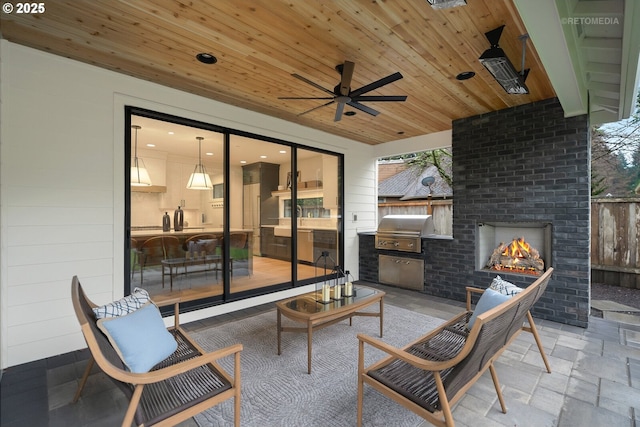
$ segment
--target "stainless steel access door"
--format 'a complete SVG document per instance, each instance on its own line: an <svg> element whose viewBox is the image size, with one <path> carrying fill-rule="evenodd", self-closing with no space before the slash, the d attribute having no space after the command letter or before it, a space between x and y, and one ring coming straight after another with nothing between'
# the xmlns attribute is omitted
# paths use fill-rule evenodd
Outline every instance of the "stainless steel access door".
<svg viewBox="0 0 640 427"><path fill-rule="evenodd" d="M379 275L378 279L380 283L394 285L399 287L417 290L423 290L424 286L424 260L399 256L379 255L379 264L378 269Z"/></svg>

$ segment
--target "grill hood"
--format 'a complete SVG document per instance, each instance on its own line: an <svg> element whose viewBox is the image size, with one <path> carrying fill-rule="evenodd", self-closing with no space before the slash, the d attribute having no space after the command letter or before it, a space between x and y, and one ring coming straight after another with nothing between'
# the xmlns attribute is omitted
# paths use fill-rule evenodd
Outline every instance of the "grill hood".
<svg viewBox="0 0 640 427"><path fill-rule="evenodd" d="M423 237L435 234L432 215L387 215L382 218L379 224L377 232L380 234L402 236L416 236Z"/></svg>

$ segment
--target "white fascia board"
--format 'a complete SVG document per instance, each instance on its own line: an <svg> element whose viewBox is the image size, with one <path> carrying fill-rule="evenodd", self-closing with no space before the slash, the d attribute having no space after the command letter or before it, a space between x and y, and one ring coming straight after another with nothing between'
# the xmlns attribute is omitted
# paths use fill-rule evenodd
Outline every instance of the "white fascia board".
<svg viewBox="0 0 640 427"><path fill-rule="evenodd" d="M573 28L563 28L561 14L557 7L561 5L566 6L565 0L559 0L557 5L555 0L514 0L515 5L548 75L552 85L567 117L588 113L587 90L578 70L580 69L580 60L575 43L567 41L567 33L572 32Z"/></svg>
<svg viewBox="0 0 640 427"><path fill-rule="evenodd" d="M622 55L621 78L619 120L626 119L630 117L635 111L638 92L638 86L640 79L640 69L639 65L640 57L640 5L633 1L625 0L624 21Z"/></svg>

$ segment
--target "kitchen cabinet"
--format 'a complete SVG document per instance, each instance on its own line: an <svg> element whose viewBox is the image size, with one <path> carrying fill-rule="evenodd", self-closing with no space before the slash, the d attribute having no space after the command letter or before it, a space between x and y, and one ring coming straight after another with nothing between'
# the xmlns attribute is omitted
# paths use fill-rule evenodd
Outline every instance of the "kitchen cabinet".
<svg viewBox="0 0 640 427"><path fill-rule="evenodd" d="M209 193L204 190L195 190L187 189L186 186L195 165L176 162L167 162L166 169L167 190L162 197L162 209L169 210L173 210L180 206L184 209L201 209L201 198L204 193Z"/></svg>
<svg viewBox="0 0 640 427"><path fill-rule="evenodd" d="M322 159L323 203L323 207L326 209L338 209L338 157L336 156L323 154Z"/></svg>
<svg viewBox="0 0 640 427"><path fill-rule="evenodd" d="M304 230L298 229L297 232L297 257L298 261L306 262L310 264L314 263L314 259L313 236L314 238L313 230L309 230L305 229Z"/></svg>
<svg viewBox="0 0 640 427"><path fill-rule="evenodd" d="M327 264L327 269L332 269L339 264L337 238L337 230L317 230L313 230L313 246L314 260L318 260L318 267L324 267L324 259L320 258L323 252L327 252L329 256L326 259Z"/></svg>
<svg viewBox="0 0 640 427"><path fill-rule="evenodd" d="M290 261L291 259L291 237L275 236L273 227L261 227L261 256Z"/></svg>

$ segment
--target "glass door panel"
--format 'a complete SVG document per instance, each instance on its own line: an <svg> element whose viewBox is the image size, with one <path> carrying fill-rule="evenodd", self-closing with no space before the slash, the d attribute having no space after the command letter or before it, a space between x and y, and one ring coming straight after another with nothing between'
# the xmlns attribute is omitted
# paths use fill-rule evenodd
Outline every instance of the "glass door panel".
<svg viewBox="0 0 640 427"><path fill-rule="evenodd" d="M297 149L298 183L294 210L292 202L290 211L297 225L297 275L298 281L331 273L339 262L339 257L337 240L338 220L337 187L337 157L305 149Z"/></svg>
<svg viewBox="0 0 640 427"><path fill-rule="evenodd" d="M290 170L291 156L291 148L288 146L231 134L230 139L230 207L230 243L231 293L243 292L284 283L291 282L291 249L292 245L291 226L283 217L281 196L291 193L287 188L287 176Z"/></svg>
<svg viewBox="0 0 640 427"><path fill-rule="evenodd" d="M223 185L224 171L224 139L222 133L136 115L131 115L132 132L137 130L137 147L132 146L132 157L138 156L138 164L146 167L152 185L130 187L130 200L131 247L130 252L131 288L141 287L149 291L154 299L197 293L199 298L223 295L220 241L224 230L222 210L225 201L213 189ZM187 188L193 172L206 173L212 183L207 183L204 189ZM132 133L132 145L136 143L135 134Z"/></svg>

